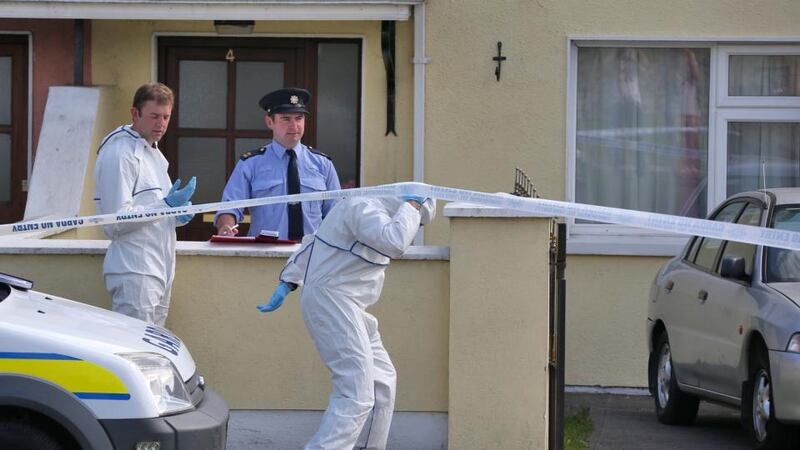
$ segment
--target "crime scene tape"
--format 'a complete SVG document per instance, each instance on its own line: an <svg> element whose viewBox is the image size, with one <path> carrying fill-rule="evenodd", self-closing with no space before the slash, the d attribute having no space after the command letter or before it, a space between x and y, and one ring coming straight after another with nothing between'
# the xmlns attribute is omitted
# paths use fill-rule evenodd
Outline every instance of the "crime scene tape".
<svg viewBox="0 0 800 450"><path fill-rule="evenodd" d="M184 207L132 210L122 214L110 214L31 221L0 225L0 236L43 231L55 231L88 226L109 225L117 223L151 221L167 217L273 204L348 198L357 196L372 197L399 197L405 195L413 195L516 210L549 217L567 217L689 235L696 235L794 250L800 250L800 232L767 228L616 208L536 198L517 197L506 194L496 194L411 182L403 182L372 187L308 193L201 204Z"/></svg>

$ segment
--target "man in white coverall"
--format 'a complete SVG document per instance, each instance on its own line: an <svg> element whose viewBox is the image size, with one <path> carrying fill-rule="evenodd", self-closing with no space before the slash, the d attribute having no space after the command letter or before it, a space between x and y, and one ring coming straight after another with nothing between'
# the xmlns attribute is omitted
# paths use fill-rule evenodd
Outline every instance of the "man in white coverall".
<svg viewBox="0 0 800 450"><path fill-rule="evenodd" d="M257 307L262 312L273 311L281 305L287 294L298 286L303 286L300 304L306 326L324 363L330 371L333 390L319 429L305 449L349 449L354 448L385 449L388 437L395 399L396 372L378 332L378 321L365 309L378 301L383 285L385 270L391 259L401 256L411 244L420 226L429 223L435 215L435 200L409 196L401 198L352 198L341 201L330 211L315 234L305 236L301 246L290 258L280 275L280 282L269 303Z"/></svg>
<svg viewBox="0 0 800 450"><path fill-rule="evenodd" d="M140 210L192 205L189 199L195 191L195 177L180 190L180 179L172 185L168 173L168 163L157 146L157 142L167 131L174 99L172 91L160 82L142 85L135 93L131 110L132 124L119 127L103 139L99 149L94 173L95 187L94 201L99 214L135 215ZM112 295L112 310L162 326L167 318L175 267L176 227L188 223L193 215L186 215L145 222L120 223L103 226L104 233L111 241L104 260L103 271L106 288Z"/></svg>

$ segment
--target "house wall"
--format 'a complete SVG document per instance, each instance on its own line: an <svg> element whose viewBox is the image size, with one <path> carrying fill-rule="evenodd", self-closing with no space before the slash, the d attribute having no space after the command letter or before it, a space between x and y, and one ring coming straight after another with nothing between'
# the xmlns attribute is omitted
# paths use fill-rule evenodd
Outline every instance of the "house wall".
<svg viewBox="0 0 800 450"><path fill-rule="evenodd" d="M440 1L426 2L426 48L430 63L426 65L425 172L427 183L492 192L511 191L515 166L525 170L543 198L565 199L567 162L567 36L638 37L660 36L669 41L684 38L756 37L797 38L800 3L789 0L764 2L732 1L642 1L588 2L579 0ZM566 383L571 385L646 386L646 350L644 331L649 285L664 257L567 256L567 280ZM426 244L447 245L449 229L444 220L426 229ZM500 82L494 75L498 41L502 41L503 61Z"/></svg>
<svg viewBox="0 0 800 450"><path fill-rule="evenodd" d="M166 326L185 342L207 382L235 409L326 409L330 386L327 371L321 362L307 333L300 311L297 293L290 294L283 306L274 313L260 314L254 306L266 302L274 289L278 275L290 252L257 256L215 256L207 251L200 255L179 248L170 311ZM448 411L449 262L442 259L426 260L395 260L388 269L381 301L369 311L380 319L380 333L398 371L397 409L412 411ZM0 271L35 280L35 290L109 309L112 303L102 281L102 266L106 243L83 244L91 241L61 241L68 250L3 250L10 242L0 245ZM209 244L185 243L190 246Z"/></svg>
<svg viewBox="0 0 800 450"><path fill-rule="evenodd" d="M34 155L36 151L49 87L54 86L74 85L74 20L56 20L30 19L26 20L0 19L0 35L4 32L27 32L31 34L32 73L30 78L32 97L32 103L29 107L31 111L32 121L30 125L32 138L31 148ZM84 81L88 83L91 79L90 63L88 55L84 55ZM85 26L85 36L89 35L90 26Z"/></svg>
<svg viewBox="0 0 800 450"><path fill-rule="evenodd" d="M564 199L566 195L567 77L567 40L568 36L627 37L661 37L665 40L708 38L798 38L796 19L800 16L800 3L789 0L764 2L730 1L701 2L684 0L664 2L654 0L608 2L511 0L503 2L433 0L426 3L426 92L425 181L429 183L492 192L510 190L514 167L526 170L543 198ZM665 257L568 255L567 384L646 386L644 324L649 284ZM413 21L397 23L397 136L385 136L385 75L380 49L380 23L311 21L307 22L257 22L255 33L284 36L357 35L365 37L362 153L364 186L412 179L412 71ZM130 97L137 86L153 77L153 33L213 33L212 22L166 21L96 21L92 23L93 82L111 87L107 116L112 124L127 123ZM426 244L449 245L449 223L443 218L426 229ZM497 42L502 40L504 57L500 81L495 78Z"/></svg>

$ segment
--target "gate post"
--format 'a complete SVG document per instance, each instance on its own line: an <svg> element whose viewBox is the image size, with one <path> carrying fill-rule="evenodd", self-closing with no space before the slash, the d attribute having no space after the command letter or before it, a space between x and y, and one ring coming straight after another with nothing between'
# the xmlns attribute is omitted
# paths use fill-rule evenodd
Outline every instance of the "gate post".
<svg viewBox="0 0 800 450"><path fill-rule="evenodd" d="M543 449L548 447L548 396L549 256L551 219L503 209L453 203L445 206L444 215L450 218L450 305L448 443L450 448L459 449L497 448L508 449Z"/></svg>

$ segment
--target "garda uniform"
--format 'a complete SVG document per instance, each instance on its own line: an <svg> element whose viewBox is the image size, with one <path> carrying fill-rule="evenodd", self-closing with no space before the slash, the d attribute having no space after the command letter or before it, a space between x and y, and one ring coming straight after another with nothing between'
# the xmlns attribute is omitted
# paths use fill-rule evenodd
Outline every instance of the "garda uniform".
<svg viewBox="0 0 800 450"><path fill-rule="evenodd" d="M285 147L274 141L258 150L247 152L241 157L229 179L223 192L222 201L229 201L263 197L287 195L287 169L290 158ZM297 156L296 162L300 180L300 193L340 189L339 179L330 157L299 142L293 149ZM248 235L255 236L262 230L278 231L281 239L288 239L288 220L287 203L250 207L251 221ZM266 95L258 103L270 115L278 113L299 112L307 113L305 106L311 96L307 90L290 88L275 91ZM334 200L302 202L303 234L312 234L319 226L322 220L334 205ZM244 208L217 211L215 218L215 225L220 214L229 214L234 216L237 224L243 220Z"/></svg>

